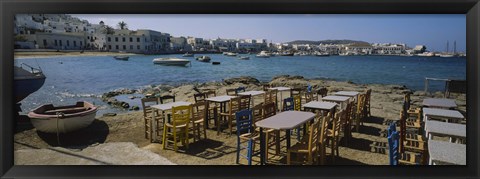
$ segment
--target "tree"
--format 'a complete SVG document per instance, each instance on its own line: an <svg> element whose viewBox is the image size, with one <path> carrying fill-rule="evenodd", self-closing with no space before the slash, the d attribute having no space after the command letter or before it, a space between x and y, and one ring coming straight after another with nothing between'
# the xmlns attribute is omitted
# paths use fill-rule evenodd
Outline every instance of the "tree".
<svg viewBox="0 0 480 179"><path fill-rule="evenodd" d="M119 22L117 25L120 29L124 30L122 29L127 29L128 27L127 28L127 23L126 23L123 21Z"/></svg>
<svg viewBox="0 0 480 179"><path fill-rule="evenodd" d="M111 27L107 25L105 28L104 33L109 34L114 34L114 29Z"/></svg>

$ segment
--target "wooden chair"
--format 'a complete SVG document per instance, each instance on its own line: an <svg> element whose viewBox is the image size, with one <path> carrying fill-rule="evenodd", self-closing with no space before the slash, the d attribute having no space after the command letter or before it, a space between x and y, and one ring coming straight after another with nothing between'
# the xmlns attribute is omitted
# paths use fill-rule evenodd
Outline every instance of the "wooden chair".
<svg viewBox="0 0 480 179"><path fill-rule="evenodd" d="M274 90L267 90L269 91L265 92L264 97L264 103L266 104L270 103L274 103L275 107L277 107L276 109L278 109L277 99L278 99L277 96L278 90L276 89L272 89Z"/></svg>
<svg viewBox="0 0 480 179"><path fill-rule="evenodd" d="M226 89L226 95L232 96L236 96L237 92L236 94L236 89Z"/></svg>
<svg viewBox="0 0 480 179"><path fill-rule="evenodd" d="M287 164L290 165L295 163L296 164L303 164L305 163L308 165L313 165L311 164L317 163L317 159L319 146L318 144L320 139L321 134L320 121L317 120L308 127L312 130L310 130L308 136L308 140L305 142L300 142L289 148L287 152ZM294 162L290 159L292 154L297 154L297 159L299 158L298 155L306 155L306 162L304 160L301 162Z"/></svg>
<svg viewBox="0 0 480 179"><path fill-rule="evenodd" d="M400 152L403 153L407 151L413 153L417 153L422 156L421 162L426 164L427 150L426 141L423 137L423 136L417 134L416 132L412 133L408 133L406 123L405 111L402 111L402 115L400 119Z"/></svg>
<svg viewBox="0 0 480 179"><path fill-rule="evenodd" d="M155 124L155 129L158 135L159 132L157 131L161 131L163 122L163 117L165 116L161 115L158 111L152 109L150 105L156 105L160 104L160 99L158 98L143 98L141 99L143 111L143 115L145 126L145 139L150 139L152 143L153 141L153 133L152 122L154 121L156 125ZM154 110L155 112L155 119L152 119Z"/></svg>
<svg viewBox="0 0 480 179"><path fill-rule="evenodd" d="M240 104L239 108L241 108L238 110L250 109L251 95L242 95L237 98L240 98Z"/></svg>
<svg viewBox="0 0 480 179"><path fill-rule="evenodd" d="M365 94L359 94L358 99L358 100L355 112L355 117L353 121L355 124L356 131L358 132L360 127L360 124L363 123L363 120L365 116L365 111L364 113L365 105Z"/></svg>
<svg viewBox="0 0 480 179"><path fill-rule="evenodd" d="M206 98L204 93L196 93L198 94L194 94L194 97L195 103L201 102L205 102L205 100Z"/></svg>
<svg viewBox="0 0 480 179"><path fill-rule="evenodd" d="M305 92L304 95L305 103L302 104L305 104L309 102L314 100L314 97L313 92Z"/></svg>
<svg viewBox="0 0 480 179"><path fill-rule="evenodd" d="M288 97L290 98L285 98L283 102L283 110L281 111L293 111L295 109L294 100L292 97Z"/></svg>
<svg viewBox="0 0 480 179"><path fill-rule="evenodd" d="M187 105L189 106L181 106L173 107L172 110L172 122L164 122L163 139L163 149L165 149L168 142L173 142L174 146L175 151L179 150L177 145L178 141L181 141L186 147L188 149L189 142L188 137L188 133L189 125L191 121L190 116L191 118L191 113L192 109L191 105ZM173 135L173 140L169 140L169 137L172 137Z"/></svg>
<svg viewBox="0 0 480 179"><path fill-rule="evenodd" d="M240 111L240 107L241 99L240 97L234 97L236 98L231 98L229 102L228 110L227 112L219 113L220 117L220 119L226 119L229 130L229 135L231 135L233 129L232 129L235 116L235 113L239 111ZM217 126L219 131L219 129L221 124L220 122Z"/></svg>
<svg viewBox="0 0 480 179"><path fill-rule="evenodd" d="M297 111L302 111L301 96L299 95L295 95L297 96L293 96L294 104L294 110Z"/></svg>
<svg viewBox="0 0 480 179"><path fill-rule="evenodd" d="M175 102L175 96L173 95L163 95L165 96L161 96L160 99L161 104L165 104L169 102ZM169 101L170 100L172 101Z"/></svg>
<svg viewBox="0 0 480 179"><path fill-rule="evenodd" d="M339 156L339 149L338 151L339 143L339 136L341 127L343 127L342 123L342 119L345 118L346 114L343 110L336 113L334 118L333 121L332 129L328 129L328 135L327 135L331 143L330 144L331 150L331 154L333 162L335 162L335 156Z"/></svg>
<svg viewBox="0 0 480 179"><path fill-rule="evenodd" d="M267 92L269 89L270 87L271 89L271 85L269 84L264 84L263 86L262 84L263 90L263 91Z"/></svg>
<svg viewBox="0 0 480 179"><path fill-rule="evenodd" d="M323 98L323 97L327 96L328 90L327 88L323 87L324 88L320 88L318 91L317 89L317 100L322 99L318 97L319 96Z"/></svg>
<svg viewBox="0 0 480 179"><path fill-rule="evenodd" d="M348 146L349 139L351 138L351 122L354 104L354 101L349 101L351 102L348 102L345 110L345 114L343 118L342 119L342 125L340 129L341 135L343 135L343 136L342 140L344 141L346 146Z"/></svg>
<svg viewBox="0 0 480 179"><path fill-rule="evenodd" d="M330 112L325 116L321 117L320 113L316 113L316 117L321 123L320 128L321 126L321 133L319 143L318 142L319 148L319 153L318 157L320 158L319 160L321 165L323 165L325 164L326 156L326 147L328 143L328 127L329 123L333 120L331 116L332 115Z"/></svg>
<svg viewBox="0 0 480 179"><path fill-rule="evenodd" d="M301 96L303 91L304 91L303 88L292 88L290 94L291 97L296 96L294 95L298 95Z"/></svg>
<svg viewBox="0 0 480 179"><path fill-rule="evenodd" d="M254 155L254 151L255 145L256 143L260 144L260 138L259 134L255 132L252 125L253 121L252 112L250 109L245 109L235 113L235 117L237 122L236 124L237 140L236 163L239 164L239 160L240 156L241 156L245 157L248 161L248 165L251 165L252 161L252 156ZM240 153L242 149L246 149L247 151L247 155L245 156L241 155ZM247 143L247 146L243 146L242 143Z"/></svg>
<svg viewBox="0 0 480 179"><path fill-rule="evenodd" d="M391 128L395 129L396 128L394 122L389 128L388 136L389 151L389 155L390 165L417 165L421 164L420 158L421 158L418 154L414 153L406 152L402 152L399 150L401 147L400 136L398 132L394 130Z"/></svg>
<svg viewBox="0 0 480 179"><path fill-rule="evenodd" d="M203 133L203 138L207 140L206 129L206 125L205 127L207 111L208 109L205 101L202 102L196 102L196 103L192 105L192 116L191 121L192 127L191 125L191 130L193 133L194 143L197 139L201 141L202 131Z"/></svg>
<svg viewBox="0 0 480 179"><path fill-rule="evenodd" d="M237 95L239 94L237 93L245 92L246 90L246 88L244 87L239 87L235 89L236 96Z"/></svg>
<svg viewBox="0 0 480 179"><path fill-rule="evenodd" d="M365 110L364 108L365 113L364 116L367 117L371 117L371 106L370 108L371 104L370 106L371 95L372 89L367 89L365 95Z"/></svg>
<svg viewBox="0 0 480 179"><path fill-rule="evenodd" d="M214 111L217 106L216 107L216 103L208 102L207 100L208 111L207 115L208 121L213 120L214 120L215 114L214 116ZM204 91L203 94L205 95L205 99L208 98L217 96L216 95L216 94L215 90L206 90L208 91ZM220 111L218 108L217 111ZM218 107L219 109L219 106Z"/></svg>
<svg viewBox="0 0 480 179"><path fill-rule="evenodd" d="M268 130L264 130L264 131L266 135L266 150L265 150L268 154L268 150L271 146L275 145L275 153L278 154L280 153L280 144L281 140L280 135L280 131L272 129L266 129ZM263 107L263 115L264 113L263 119L276 115L277 109L277 108L273 102L272 102L265 104ZM269 140L272 138L274 138L274 140Z"/></svg>

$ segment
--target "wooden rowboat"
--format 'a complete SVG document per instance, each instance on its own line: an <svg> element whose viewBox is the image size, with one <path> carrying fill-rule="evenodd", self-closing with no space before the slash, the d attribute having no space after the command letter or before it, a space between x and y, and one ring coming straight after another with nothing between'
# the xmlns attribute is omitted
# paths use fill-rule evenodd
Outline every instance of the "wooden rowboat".
<svg viewBox="0 0 480 179"><path fill-rule="evenodd" d="M39 107L28 113L28 117L30 118L33 125L37 130L47 133L66 133L78 130L84 128L88 126L94 121L97 110L97 107L96 107L90 103L82 101L83 102L78 102L74 105L66 106L54 106L50 104L43 105Z"/></svg>

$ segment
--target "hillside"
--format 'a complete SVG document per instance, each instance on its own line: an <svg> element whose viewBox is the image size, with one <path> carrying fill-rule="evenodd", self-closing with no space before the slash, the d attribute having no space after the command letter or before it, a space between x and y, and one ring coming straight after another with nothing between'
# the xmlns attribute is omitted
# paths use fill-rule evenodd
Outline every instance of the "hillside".
<svg viewBox="0 0 480 179"><path fill-rule="evenodd" d="M363 41L349 40L343 39L345 40L323 40L319 41L303 40L297 40L290 42L287 43L292 44L307 44L318 45L323 43L324 44L349 44L353 43L358 44L368 44L370 43Z"/></svg>

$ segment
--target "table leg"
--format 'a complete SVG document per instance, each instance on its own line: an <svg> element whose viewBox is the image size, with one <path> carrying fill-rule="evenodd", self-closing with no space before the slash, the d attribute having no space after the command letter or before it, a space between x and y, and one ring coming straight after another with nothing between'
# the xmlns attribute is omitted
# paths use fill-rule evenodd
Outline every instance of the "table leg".
<svg viewBox="0 0 480 179"><path fill-rule="evenodd" d="M205 108L206 112L205 118L204 120L205 124L204 124L207 129L209 128L209 112L210 114L209 107L209 103L207 100L206 102Z"/></svg>
<svg viewBox="0 0 480 179"><path fill-rule="evenodd" d="M260 131L259 129L260 135L260 165L265 165L265 134L263 132L263 128L260 127Z"/></svg>
<svg viewBox="0 0 480 179"><path fill-rule="evenodd" d="M290 137L291 139L290 134L290 129L287 129L286 132L287 147L287 151L290 147L291 144Z"/></svg>

